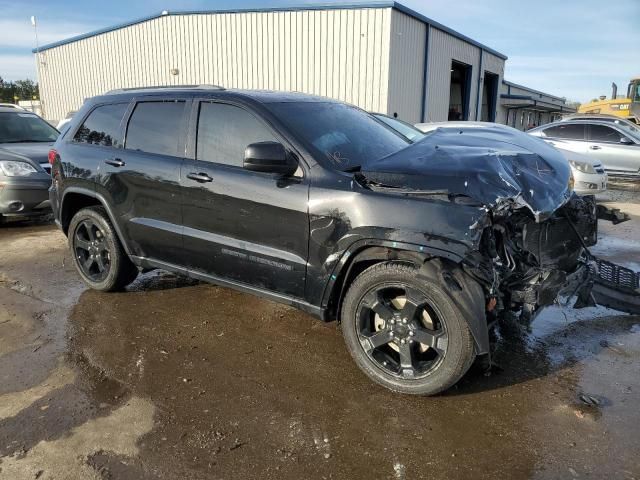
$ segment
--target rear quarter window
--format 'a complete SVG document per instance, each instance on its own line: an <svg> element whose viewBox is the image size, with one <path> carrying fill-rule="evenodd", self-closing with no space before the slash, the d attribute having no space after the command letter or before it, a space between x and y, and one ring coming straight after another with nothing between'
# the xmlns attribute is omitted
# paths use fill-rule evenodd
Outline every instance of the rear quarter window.
<svg viewBox="0 0 640 480"><path fill-rule="evenodd" d="M120 128L120 124L127 109L128 103L120 103L116 104L103 105L94 109L85 120L76 133L73 139L74 142L105 146L119 148L123 147Z"/></svg>

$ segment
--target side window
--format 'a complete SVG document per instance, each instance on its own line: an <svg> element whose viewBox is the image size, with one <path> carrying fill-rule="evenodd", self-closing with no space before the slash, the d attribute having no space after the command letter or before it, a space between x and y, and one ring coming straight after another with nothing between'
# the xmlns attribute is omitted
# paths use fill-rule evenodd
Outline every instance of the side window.
<svg viewBox="0 0 640 480"><path fill-rule="evenodd" d="M128 106L127 102L118 104L104 105L96 108L91 112L74 136L73 141L79 143L83 143L113 147L122 148L122 141L119 126Z"/></svg>
<svg viewBox="0 0 640 480"><path fill-rule="evenodd" d="M235 166L242 166L245 148L252 143L267 141L278 141L267 127L252 114L242 108L226 104L202 102L200 106L197 135L196 159Z"/></svg>
<svg viewBox="0 0 640 480"><path fill-rule="evenodd" d="M546 137L563 139L576 140L585 140L585 126L582 124L569 124L567 125L560 125L548 128L544 130L544 134Z"/></svg>
<svg viewBox="0 0 640 480"><path fill-rule="evenodd" d="M596 142L619 143L623 135L614 129L610 127L601 125L590 125L590 140Z"/></svg>
<svg viewBox="0 0 640 480"><path fill-rule="evenodd" d="M171 156L180 156L179 139L185 105L185 101L150 101L137 103L128 123L125 148L127 149Z"/></svg>

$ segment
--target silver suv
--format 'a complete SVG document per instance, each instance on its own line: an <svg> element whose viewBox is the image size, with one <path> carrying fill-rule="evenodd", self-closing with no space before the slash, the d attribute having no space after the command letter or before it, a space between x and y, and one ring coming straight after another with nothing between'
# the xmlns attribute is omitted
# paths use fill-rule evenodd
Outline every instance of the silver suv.
<svg viewBox="0 0 640 480"><path fill-rule="evenodd" d="M594 157L599 159L610 174L627 175L640 175L640 133L636 129L621 123L599 120L582 120L562 121L549 124L527 131L529 134L541 137L553 146L556 140L562 140L562 148Z"/></svg>

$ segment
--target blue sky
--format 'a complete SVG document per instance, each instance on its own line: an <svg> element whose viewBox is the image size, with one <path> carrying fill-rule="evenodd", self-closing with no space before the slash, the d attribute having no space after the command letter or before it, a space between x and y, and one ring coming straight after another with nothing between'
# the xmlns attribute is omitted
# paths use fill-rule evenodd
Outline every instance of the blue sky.
<svg viewBox="0 0 640 480"><path fill-rule="evenodd" d="M511 81L573 100L584 101L602 94L609 95L611 82L615 81L622 93L631 77L640 75L640 0L537 0L528 2L509 0L406 0L399 2L507 55L506 78ZM75 35L166 10L199 10L301 4L304 0L262 2L249 0L145 0L141 1L53 0L0 0L0 76L8 80L36 77L34 60L30 50L35 46L34 33L29 19L32 14L38 16L40 44L45 44Z"/></svg>

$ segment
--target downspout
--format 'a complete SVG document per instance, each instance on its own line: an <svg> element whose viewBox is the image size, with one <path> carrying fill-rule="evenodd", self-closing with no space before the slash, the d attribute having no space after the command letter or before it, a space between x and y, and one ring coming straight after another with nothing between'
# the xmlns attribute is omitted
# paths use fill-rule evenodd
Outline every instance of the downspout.
<svg viewBox="0 0 640 480"><path fill-rule="evenodd" d="M483 58L484 50L480 48L480 55L479 70L477 88L476 111L475 118L477 122L479 120L479 116L481 96L481 84L483 80L484 71L483 66Z"/></svg>
<svg viewBox="0 0 640 480"><path fill-rule="evenodd" d="M431 24L426 24L425 41L424 59L423 80L422 98L421 117L421 122L427 122L428 107L427 103L428 101L428 97L427 93L428 87L428 75L429 53L429 44L431 29Z"/></svg>

